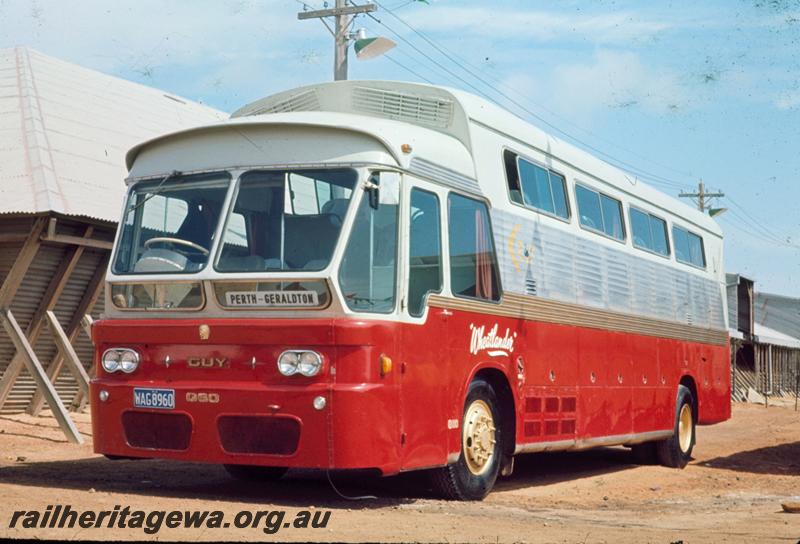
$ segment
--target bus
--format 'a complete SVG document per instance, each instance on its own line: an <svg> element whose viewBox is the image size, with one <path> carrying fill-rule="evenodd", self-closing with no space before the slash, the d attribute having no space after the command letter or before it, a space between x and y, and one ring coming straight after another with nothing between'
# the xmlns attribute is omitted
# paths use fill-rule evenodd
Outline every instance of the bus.
<svg viewBox="0 0 800 544"><path fill-rule="evenodd" d="M106 281L104 317L93 325L97 374L90 384L94 450L111 458L157 458L223 464L235 478L274 481L291 469L370 470L386 475L425 469L435 490L449 500L481 500L502 476L511 476L515 456L526 453L627 445L634 461L683 468L692 457L696 426L730 418L730 379L722 232L714 220L481 98L453 89L402 82L342 81L289 90L248 104L223 122L164 135L136 146L127 154L128 188Z"/></svg>

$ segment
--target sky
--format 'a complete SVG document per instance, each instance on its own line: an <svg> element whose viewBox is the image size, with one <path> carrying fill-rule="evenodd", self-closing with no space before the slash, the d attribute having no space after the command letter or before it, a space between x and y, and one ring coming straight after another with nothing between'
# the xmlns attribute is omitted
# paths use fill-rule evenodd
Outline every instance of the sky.
<svg viewBox="0 0 800 544"><path fill-rule="evenodd" d="M372 17L358 16L352 28L366 28L369 35L390 37L399 45L385 56L362 62L350 55L350 78L420 81L451 86L485 96L548 131L608 160L672 196L695 189L701 179L709 189L726 193L713 206L729 209L717 218L725 233L726 269L756 279L756 290L800 297L800 0L709 0L699 1L555 0L378 0L379 9ZM296 19L305 4L299 0L0 0L0 47L29 46L45 54L160 89L230 112L255 99L296 86L333 79L333 39L320 21ZM323 0L304 0L309 10L323 7Z"/></svg>

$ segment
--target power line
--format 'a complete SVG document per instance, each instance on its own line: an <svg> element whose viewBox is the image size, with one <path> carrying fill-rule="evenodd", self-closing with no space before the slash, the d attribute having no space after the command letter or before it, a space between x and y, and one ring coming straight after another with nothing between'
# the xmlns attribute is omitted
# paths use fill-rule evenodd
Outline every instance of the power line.
<svg viewBox="0 0 800 544"><path fill-rule="evenodd" d="M496 77L490 78L499 86L504 87L531 104L590 136L660 167L665 168L683 176L690 176L691 174L676 169L653 160L627 148L621 146L582 127L542 105L530 99L530 98ZM425 34L415 28L401 17L394 13L394 9L385 8L379 1L375 0L376 4L433 47L441 54L452 61L463 70L494 90L497 90L479 75L483 69L471 63L445 46L435 42ZM465 67L464 64L477 71L477 73ZM674 182L682 187L686 185Z"/></svg>
<svg viewBox="0 0 800 544"><path fill-rule="evenodd" d="M603 157L608 162L639 177L652 181L657 181L662 185L677 189L685 188L687 185L647 171L632 164L617 158L586 142L574 136L548 121L490 83L477 74L465 68L443 50L434 42L427 37L423 37L430 45L446 58L458 66L470 75L532 117L566 138ZM427 54L383 21L368 13L368 16L387 29L399 39L429 61L455 78L486 99L496 103L494 99L480 89ZM391 15L419 35L423 36L420 32L391 12L386 10ZM378 6L382 7L379 3L375 2Z"/></svg>
<svg viewBox="0 0 800 544"><path fill-rule="evenodd" d="M378 0L372 1L423 40L445 58L497 94L503 97L521 110L565 137L602 156L617 166L621 165L632 174L645 179L652 184L673 189L685 189L687 184L650 172L613 156L585 142L546 120L501 90L479 74L464 65L470 66L476 70L480 70L465 60L458 61L459 56L438 44L381 4ZM732 216L756 231L756 233L740 228L731 222L731 226L752 237L772 244L792 248L800 247L780 237L749 214L744 208L728 197L729 202L740 209L744 216L731 209ZM367 12L370 18L388 30L429 62L490 101L496 102L479 88L433 58L384 22ZM707 193L701 180L697 193L683 193L678 196L698 198L698 208L705 212L708 198L721 198L726 196L723 192ZM575 124L525 97L525 100L593 137L604 140L593 133ZM659 163L613 143L607 142L622 150L661 167L666 168L680 174L684 173ZM433 84L431 80L423 76L414 70L387 55L389 60L403 69L428 83ZM495 79L496 82L519 96L524 96L511 87Z"/></svg>
<svg viewBox="0 0 800 544"><path fill-rule="evenodd" d="M384 54L383 56L396 65L419 78L428 83L434 85L432 81L419 74L415 71L401 63L388 54Z"/></svg>

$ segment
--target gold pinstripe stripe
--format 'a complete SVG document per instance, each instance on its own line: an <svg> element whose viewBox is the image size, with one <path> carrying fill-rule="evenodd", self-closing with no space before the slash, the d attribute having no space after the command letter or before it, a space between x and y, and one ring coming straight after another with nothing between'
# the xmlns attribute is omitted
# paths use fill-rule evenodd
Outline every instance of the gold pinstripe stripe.
<svg viewBox="0 0 800 544"><path fill-rule="evenodd" d="M430 295L428 305L435 307L559 324L578 326L696 342L717 345L728 345L728 331L694 326L563 302L512 293L504 293L502 301L498 304L469 299L445 297L441 295Z"/></svg>

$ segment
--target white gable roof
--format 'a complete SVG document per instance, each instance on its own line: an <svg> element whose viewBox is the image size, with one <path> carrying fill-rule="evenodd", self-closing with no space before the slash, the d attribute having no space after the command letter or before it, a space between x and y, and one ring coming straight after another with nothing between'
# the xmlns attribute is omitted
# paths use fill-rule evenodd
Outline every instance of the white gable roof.
<svg viewBox="0 0 800 544"><path fill-rule="evenodd" d="M124 157L129 148L142 141L163 133L217 121L229 117L225 113L154 89L74 65L23 47L0 49L0 213L34 213L51 211L70 215L83 216L116 222L119 218L127 173Z"/></svg>

